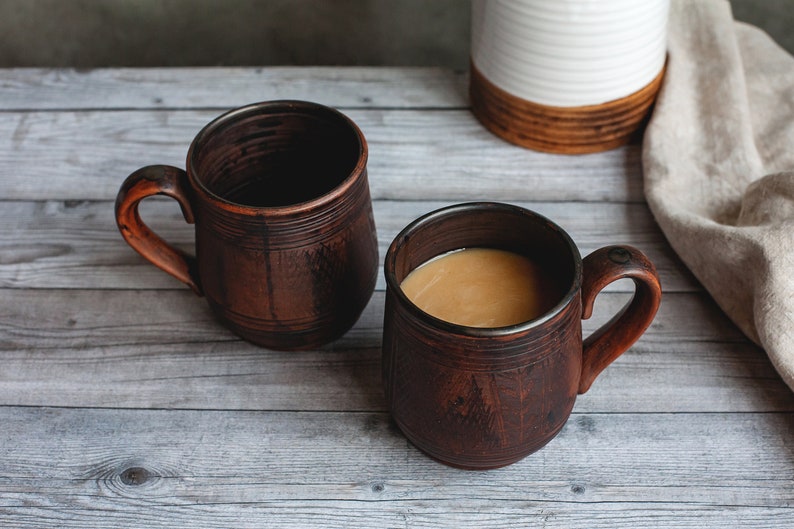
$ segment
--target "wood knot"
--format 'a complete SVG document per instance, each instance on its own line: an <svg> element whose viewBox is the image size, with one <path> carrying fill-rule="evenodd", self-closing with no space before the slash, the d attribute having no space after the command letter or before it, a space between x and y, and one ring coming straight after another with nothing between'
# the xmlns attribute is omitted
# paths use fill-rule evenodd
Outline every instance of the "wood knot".
<svg viewBox="0 0 794 529"><path fill-rule="evenodd" d="M594 433L596 430L596 425L595 421L592 417L586 416L581 416L577 418L576 423L580 430L590 434Z"/></svg>
<svg viewBox="0 0 794 529"><path fill-rule="evenodd" d="M125 485L132 486L138 486L143 484L150 479L150 475L149 471L141 467L130 467L120 473L120 479Z"/></svg>

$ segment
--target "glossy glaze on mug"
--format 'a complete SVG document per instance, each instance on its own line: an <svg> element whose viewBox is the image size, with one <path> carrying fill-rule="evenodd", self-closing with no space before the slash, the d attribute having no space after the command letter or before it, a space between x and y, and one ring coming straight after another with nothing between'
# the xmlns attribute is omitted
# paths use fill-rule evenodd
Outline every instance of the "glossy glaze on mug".
<svg viewBox="0 0 794 529"><path fill-rule="evenodd" d="M433 212L409 225L393 242L386 256L385 269L387 284L382 365L382 373L389 410L406 437L422 451L446 464L469 469L486 469L508 465L541 448L555 436L567 421L578 393L584 393L600 371L633 343L650 323L656 311L661 293L653 266L641 253L631 247L606 247L582 260L574 243L566 233L549 220L528 210L504 204L479 203L458 205ZM417 308L399 289L400 282L411 270L437 255L463 247L492 247L522 254L555 271L558 279L566 284L565 294L549 312L530 322L499 328L462 327L436 318ZM621 277L632 277L638 285L637 294L628 309L594 334L595 339L582 340L581 319L589 316L596 295L604 285Z"/></svg>
<svg viewBox="0 0 794 529"><path fill-rule="evenodd" d="M165 166L150 166L133 173L122 187L117 200L117 219L124 238L148 259L204 295L217 316L238 335L254 343L278 349L300 349L318 346L339 337L353 325L366 305L375 287L378 264L377 242L366 171L367 147L363 135L353 122L335 110L309 102L279 101L252 105L231 111L205 126L192 143L187 158L187 172ZM235 190L252 182L262 191L280 184L250 174L271 151L279 151L296 141L307 144L309 149L326 149L328 164L301 165L297 174L290 173L292 159L285 160L281 178L296 178L315 191L294 204L268 203L268 197L243 197ZM137 202L152 194L166 194L178 199L188 221L196 223L196 258L177 251L151 233L137 215Z"/></svg>

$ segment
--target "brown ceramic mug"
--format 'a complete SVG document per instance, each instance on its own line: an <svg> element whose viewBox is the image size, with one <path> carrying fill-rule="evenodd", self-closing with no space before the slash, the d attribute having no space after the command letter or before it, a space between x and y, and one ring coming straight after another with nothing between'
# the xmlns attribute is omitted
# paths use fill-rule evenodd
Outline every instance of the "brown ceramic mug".
<svg viewBox="0 0 794 529"><path fill-rule="evenodd" d="M254 343L278 349L312 348L339 337L355 323L371 296L377 279L378 249L366 168L368 146L359 128L340 112L318 104L298 101L274 101L250 105L227 112L204 127L194 139L187 154L186 171L168 165L147 166L131 174L122 185L116 201L116 220L124 239L146 259L205 296L216 316L236 334ZM177 199L188 223L195 223L196 256L189 255L163 241L142 222L137 209L141 200L156 193Z"/></svg>
<svg viewBox="0 0 794 529"><path fill-rule="evenodd" d="M661 289L654 266L639 250L626 246L607 246L582 259L570 236L553 222L535 213L516 206L494 203L474 203L451 206L428 214L410 224L393 241L385 258L386 294L382 370L388 407L398 426L414 445L442 463L469 469L487 469L511 464L544 446L561 430L572 410L577 395L586 392L598 374L636 341L650 324L660 303ZM519 254L539 263L561 285L560 298L550 311L533 320L511 326L488 328L469 327L438 319L416 306L401 289L402 280L420 265L440 255L463 248L495 248ZM636 290L632 301L607 324L583 341L581 319L590 317L596 295L608 284L620 278L633 278Z"/></svg>

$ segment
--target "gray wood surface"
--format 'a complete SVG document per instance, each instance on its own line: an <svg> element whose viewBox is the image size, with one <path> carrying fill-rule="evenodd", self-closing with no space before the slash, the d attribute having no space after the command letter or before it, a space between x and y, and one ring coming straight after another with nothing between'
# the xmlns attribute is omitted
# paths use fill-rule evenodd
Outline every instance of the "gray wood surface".
<svg viewBox="0 0 794 529"><path fill-rule="evenodd" d="M487 198L504 200L563 201L643 201L638 146L631 146L587 157L542 154L499 142L478 123L467 109L433 109L355 108L345 112L361 127L370 147L369 169L373 199L459 200ZM220 114L221 110L134 109L120 110L7 111L0 122L0 142L9 147L0 162L0 185L5 197L15 199L106 200L115 198L120 180L143 164L160 163L183 166L189 143L203 125Z"/></svg>
<svg viewBox="0 0 794 529"><path fill-rule="evenodd" d="M466 75L439 69L375 68L202 69L0 70L0 528L75 527L547 527L551 528L736 527L786 528L794 525L794 396L779 379L763 351L748 341L721 312L671 250L643 201L639 145L588 156L555 156L512 147L484 131L467 111ZM370 145L370 177L381 256L397 232L420 214L457 201L487 199L510 201L541 212L568 229L583 254L609 243L630 243L646 251L659 269L665 293L659 315L643 338L598 378L591 390L578 398L572 417L559 436L539 452L505 469L485 472L456 471L428 459L409 444L387 417L379 379L384 280L358 323L345 337L319 350L289 353L260 349L234 337L213 319L204 301L143 260L121 241L113 219L113 199L124 176L149 162L182 166L189 141L204 123L227 108L262 99L306 98L340 107L362 127ZM145 220L166 239L190 251L193 233L172 201L152 199L141 208ZM618 281L598 298L595 318L582 324L588 334L626 302L629 286Z"/></svg>

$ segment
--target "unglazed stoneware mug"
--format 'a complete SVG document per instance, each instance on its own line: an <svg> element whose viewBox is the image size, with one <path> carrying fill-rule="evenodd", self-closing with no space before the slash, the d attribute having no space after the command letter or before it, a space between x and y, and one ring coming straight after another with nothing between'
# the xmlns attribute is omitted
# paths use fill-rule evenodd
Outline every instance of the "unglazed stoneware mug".
<svg viewBox="0 0 794 529"><path fill-rule="evenodd" d="M166 165L145 166L131 174L122 185L116 200L116 221L125 240L146 259L191 287L198 295L204 295L216 316L235 333L253 343L277 349L302 349L318 346L339 337L354 324L371 297L376 282L378 266L377 240L367 176L367 144L358 126L340 112L318 104L299 101L274 101L254 104L229 111L206 125L193 140L187 153L186 171ZM187 222L195 224L195 257L166 243L146 226L137 211L140 200L159 193L177 199Z"/></svg>
<svg viewBox="0 0 794 529"><path fill-rule="evenodd" d="M531 211L512 205L496 203L469 203L447 207L425 215L407 226L393 241L385 258L386 298L382 363L382 374L388 406L397 425L414 445L435 459L449 465L471 469L487 469L508 465L541 448L561 430L570 414L577 395L587 391L598 374L635 342L652 322L661 300L661 287L653 264L638 250L628 246L610 246L599 249L582 259L571 237L553 222ZM457 249L482 247L506 250L528 257L553 274L564 292L552 309L534 320L506 327L484 328L461 326L437 318L416 307L401 290L401 282L413 269L435 257ZM609 283L621 278L633 278L636 292L629 304L610 321L583 341L581 319L590 317L596 295Z"/></svg>

